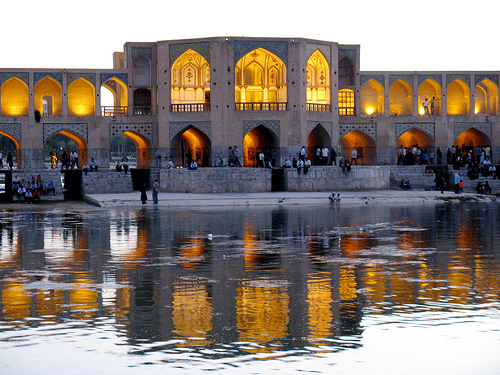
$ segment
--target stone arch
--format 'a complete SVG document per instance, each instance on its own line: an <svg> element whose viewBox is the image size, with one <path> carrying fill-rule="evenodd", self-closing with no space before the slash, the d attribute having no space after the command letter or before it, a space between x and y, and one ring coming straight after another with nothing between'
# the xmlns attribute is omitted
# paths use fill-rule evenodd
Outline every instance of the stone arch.
<svg viewBox="0 0 500 375"><path fill-rule="evenodd" d="M199 167L207 167L211 166L211 140L204 132L193 126L189 125L174 136L171 143L172 147L171 157L175 165L182 166L189 166L192 160L196 160Z"/></svg>
<svg viewBox="0 0 500 375"><path fill-rule="evenodd" d="M499 93L498 86L487 77L480 82L476 84L474 95L475 101L475 105L474 114L480 114L492 115L494 116L498 115L498 97Z"/></svg>
<svg viewBox="0 0 500 375"><path fill-rule="evenodd" d="M143 54L139 54L134 58L133 63L133 86L151 86L151 64L150 60L147 56Z"/></svg>
<svg viewBox="0 0 500 375"><path fill-rule="evenodd" d="M22 165L21 160L21 149L19 141L13 136L10 134L6 132L0 130L0 136L4 136L10 139L14 144L16 148L17 164L17 168L20 169ZM2 150L4 154L3 153L4 162L5 164L8 153L9 150Z"/></svg>
<svg viewBox="0 0 500 375"><path fill-rule="evenodd" d="M93 84L83 78L78 78L69 85L67 89L68 101L68 116L95 116L95 88Z"/></svg>
<svg viewBox="0 0 500 375"><path fill-rule="evenodd" d="M35 97L34 99L35 103L35 108L45 115L50 116L62 116L62 87L57 81L50 77L45 77L36 83L34 91ZM44 111L44 99L46 102L48 98L50 98L51 108L50 112Z"/></svg>
<svg viewBox="0 0 500 375"><path fill-rule="evenodd" d="M0 92L1 102L1 110L0 112L2 116L29 116L29 88L23 81L15 77L13 77L2 84Z"/></svg>
<svg viewBox="0 0 500 375"><path fill-rule="evenodd" d="M431 103L432 98L436 98L434 110L434 115L441 115L441 100L439 100L441 97L441 87L439 83L432 79L428 78L423 82L419 85L418 92L418 99L419 107L418 111L419 115L424 115L425 113L424 109L422 104L426 98ZM431 106L429 103L429 111L431 111Z"/></svg>
<svg viewBox="0 0 500 375"><path fill-rule="evenodd" d="M151 112L152 104L152 94L150 89L146 88L138 88L133 91L133 95L134 115L140 116L145 115L151 115L152 111Z"/></svg>
<svg viewBox="0 0 500 375"><path fill-rule="evenodd" d="M330 85L330 67L326 58L319 49L312 53L308 60L306 65L307 77L307 103L322 104L330 104L331 100Z"/></svg>
<svg viewBox="0 0 500 375"><path fill-rule="evenodd" d="M433 137L428 134L420 129L415 128L411 128L399 136L396 142L396 147L404 146L402 148L407 148L407 152L412 151L413 147L421 148L425 148L428 152L432 150L433 152L435 145ZM415 164L417 159L408 158L404 163L407 164Z"/></svg>
<svg viewBox="0 0 500 375"><path fill-rule="evenodd" d="M235 67L235 103L245 102L264 103L287 102L286 79L286 65L279 57L266 49L259 47L241 57Z"/></svg>
<svg viewBox="0 0 500 375"><path fill-rule="evenodd" d="M106 116L127 116L128 96L128 92L127 87L125 83L119 79L115 77L111 77L103 82L101 86L101 101L104 94L102 94L103 88L109 90L113 96L113 106L110 108L101 105L101 115Z"/></svg>
<svg viewBox="0 0 500 375"><path fill-rule="evenodd" d="M447 90L447 115L469 115L470 111L470 90L469 85L462 80L457 78L448 85Z"/></svg>
<svg viewBox="0 0 500 375"><path fill-rule="evenodd" d="M279 137L270 129L263 125L258 125L258 126L249 131L244 137L243 144L243 166L248 167L258 167L257 153L275 150L279 147Z"/></svg>
<svg viewBox="0 0 500 375"><path fill-rule="evenodd" d="M311 161L315 165L324 165L328 164L328 160L319 160L316 156L316 152L317 148L327 147L330 154L331 143L331 139L327 131L321 124L317 124L314 128L310 133L307 139L307 156Z"/></svg>
<svg viewBox="0 0 500 375"><path fill-rule="evenodd" d="M354 147L357 152L358 159L358 163L372 165L377 163L377 156L376 144L373 138L365 133L359 130L353 130L343 136L340 140L341 155L351 160L352 151Z"/></svg>
<svg viewBox="0 0 500 375"><path fill-rule="evenodd" d="M361 112L369 116L373 116L377 115L379 116L384 115L384 88L381 83L373 79L367 81L366 86L362 88L360 92L361 108Z"/></svg>
<svg viewBox="0 0 500 375"><path fill-rule="evenodd" d="M119 134L115 134L115 137L110 139L110 146L114 138L119 135L123 135L127 137L132 140L136 148L137 168L146 168L150 166L150 162L152 154L152 146L151 142L148 138L141 134L133 130L129 129L124 129L125 131Z"/></svg>
<svg viewBox="0 0 500 375"><path fill-rule="evenodd" d="M210 103L210 66L207 60L200 54L192 49L188 49L177 58L172 65L171 76L171 104L206 103Z"/></svg>
<svg viewBox="0 0 500 375"><path fill-rule="evenodd" d="M464 131L457 136L455 140L454 145L461 148L470 149L474 149L478 146L485 146L491 144L491 140L486 134L479 130L473 127L471 127Z"/></svg>
<svg viewBox="0 0 500 375"><path fill-rule="evenodd" d="M354 68L354 62L349 56L345 56L338 62L339 82L339 88L350 87L355 85L354 74L355 69Z"/></svg>
<svg viewBox="0 0 500 375"><path fill-rule="evenodd" d="M413 90L411 85L403 79L399 79L390 86L389 91L389 111L391 116L408 116L412 115L413 111Z"/></svg>
<svg viewBox="0 0 500 375"><path fill-rule="evenodd" d="M57 134L60 134L72 140L76 143L78 150L78 167L81 167L87 160L88 155L87 152L87 142L80 136L73 132L66 129L62 129L52 134L44 140L44 145L46 144L47 140ZM69 150L72 151L74 150Z"/></svg>

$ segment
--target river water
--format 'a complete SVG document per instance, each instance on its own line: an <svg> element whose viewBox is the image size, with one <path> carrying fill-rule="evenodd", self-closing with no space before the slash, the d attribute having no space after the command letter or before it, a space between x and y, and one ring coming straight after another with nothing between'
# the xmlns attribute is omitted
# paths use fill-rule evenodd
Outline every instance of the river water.
<svg viewBox="0 0 500 375"><path fill-rule="evenodd" d="M76 203L47 206L11 206L0 211L0 374L272 374L362 374L378 372L389 374L500 374L500 205L493 203L418 204L405 207L384 205L316 207L236 208L174 210L162 207L102 209Z"/></svg>

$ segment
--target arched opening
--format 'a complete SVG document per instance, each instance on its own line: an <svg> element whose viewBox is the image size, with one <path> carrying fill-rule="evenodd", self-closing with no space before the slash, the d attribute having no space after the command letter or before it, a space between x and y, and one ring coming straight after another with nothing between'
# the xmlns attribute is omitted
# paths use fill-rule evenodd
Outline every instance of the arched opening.
<svg viewBox="0 0 500 375"><path fill-rule="evenodd" d="M1 87L0 93L1 101L1 116L29 116L29 90L27 85L22 81L14 77L5 82Z"/></svg>
<svg viewBox="0 0 500 375"><path fill-rule="evenodd" d="M192 126L190 126L183 131L178 133L172 140L172 144L175 148L171 154L172 161L178 166L189 166L194 159L200 167L208 167L212 165L211 160L211 142L207 135L198 129Z"/></svg>
<svg viewBox="0 0 500 375"><path fill-rule="evenodd" d="M426 133L416 128L412 128L404 133L398 138L396 143L398 148L403 146L402 151L403 156L401 162L406 165L422 164L426 162L424 153L426 152L428 157L430 151L434 151L434 141L432 137Z"/></svg>
<svg viewBox="0 0 500 375"><path fill-rule="evenodd" d="M286 66L280 58L272 53L262 48L258 48L244 56L238 61L235 67L235 95L236 109L242 110L286 109L286 105L279 105L278 103L287 103L286 74ZM259 103L275 103L277 104L265 106Z"/></svg>
<svg viewBox="0 0 500 375"><path fill-rule="evenodd" d="M95 89L93 85L86 80L82 78L78 78L69 85L67 90L68 100L68 114L71 116L95 116Z"/></svg>
<svg viewBox="0 0 500 375"><path fill-rule="evenodd" d="M328 165L328 158L325 160L322 156L322 149L327 146L328 150L328 156L329 157L331 145L331 141L330 137L327 132L321 124L318 124L311 132L308 137L307 142L307 156L311 161L315 165Z"/></svg>
<svg viewBox="0 0 500 375"><path fill-rule="evenodd" d="M21 168L21 151L19 142L15 138L8 134L0 131L0 151L2 151L3 156L3 167L8 169L7 159L10 152L12 154L13 168Z"/></svg>
<svg viewBox="0 0 500 375"><path fill-rule="evenodd" d="M384 114L384 87L377 81L371 78L367 83L367 84L360 92L361 108L361 112L369 116L372 116L376 115L380 116Z"/></svg>
<svg viewBox="0 0 500 375"><path fill-rule="evenodd" d="M80 168L87 160L87 146L85 140L70 131L65 130L61 130L45 140L44 145L44 163L49 165L53 168L62 167L64 163L67 168L73 167ZM70 154L75 151L77 151L77 161L73 166ZM66 152L66 156L62 155Z"/></svg>
<svg viewBox="0 0 500 375"><path fill-rule="evenodd" d="M122 134L115 137L112 141L110 145L110 158L111 168L115 167L117 161L122 162L128 160L130 167L135 167L137 164L137 152L136 145L133 140L129 137Z"/></svg>
<svg viewBox="0 0 500 375"><path fill-rule="evenodd" d="M256 167L259 165L258 154L260 152L270 155L274 152L275 153L279 145L277 136L269 129L263 125L259 125L246 134L243 141L243 167Z"/></svg>
<svg viewBox="0 0 500 375"><path fill-rule="evenodd" d="M418 89L418 99L419 107L418 111L419 115L425 115L425 110L422 104L426 98L429 102L429 107L430 115L441 115L441 88L439 84L434 80L429 78L420 85ZM432 107L432 102L434 99L434 110Z"/></svg>
<svg viewBox="0 0 500 375"><path fill-rule="evenodd" d="M389 110L391 116L408 116L412 115L413 111L413 102L412 98L413 94L412 86L402 79L399 79L390 86L389 91Z"/></svg>
<svg viewBox="0 0 500 375"><path fill-rule="evenodd" d="M45 77L36 84L34 92L36 97L34 98L35 104L35 109L39 110L42 113L47 116L62 116L62 88L60 84L53 79L49 77ZM44 100L46 104L44 107Z"/></svg>
<svg viewBox="0 0 500 375"><path fill-rule="evenodd" d="M341 88L353 86L355 85L354 74L354 63L349 57L345 56L340 60L338 64L339 69L339 87Z"/></svg>
<svg viewBox="0 0 500 375"><path fill-rule="evenodd" d="M338 100L339 116L351 116L355 115L355 95L353 90L349 89L341 89L338 93Z"/></svg>
<svg viewBox="0 0 500 375"><path fill-rule="evenodd" d="M330 96L330 68L327 60L323 54L317 49L310 57L307 62L307 104L330 104L331 97Z"/></svg>
<svg viewBox="0 0 500 375"><path fill-rule="evenodd" d="M176 59L172 66L171 79L171 97L172 111L205 111L210 110L210 67L207 60L196 51L189 49ZM199 105L201 104L209 104L207 105Z"/></svg>
<svg viewBox="0 0 500 375"><path fill-rule="evenodd" d="M341 153L342 157L349 159L351 161L353 149L356 149L357 163L360 164L371 165L376 164L377 160L376 155L376 143L371 137L364 133L358 130L353 130L343 136L340 140Z"/></svg>
<svg viewBox="0 0 500 375"><path fill-rule="evenodd" d="M475 107L474 114L480 114L492 115L494 116L498 115L498 86L489 79L485 79L476 85L475 90L474 96L475 100Z"/></svg>
<svg viewBox="0 0 500 375"><path fill-rule="evenodd" d="M126 116L127 114L128 99L127 88L125 84L121 81L113 77L104 82L101 88L101 116Z"/></svg>
<svg viewBox="0 0 500 375"><path fill-rule="evenodd" d="M474 155L476 146L486 146L491 144L491 140L487 135L480 131L474 128L470 128L460 134L455 140L454 145L462 149L462 151L469 150L473 150Z"/></svg>
<svg viewBox="0 0 500 375"><path fill-rule="evenodd" d="M147 86L151 85L151 75L150 60L145 56L141 54L134 58L133 63L133 85L137 87L138 86Z"/></svg>
<svg viewBox="0 0 500 375"><path fill-rule="evenodd" d="M465 82L460 79L456 79L448 85L447 90L447 115L470 115L470 88Z"/></svg>
<svg viewBox="0 0 500 375"><path fill-rule="evenodd" d="M151 90L143 88L134 90L133 95L134 111L134 115L138 116L145 115L151 115Z"/></svg>
<svg viewBox="0 0 500 375"><path fill-rule="evenodd" d="M152 145L150 141L146 138L138 133L131 131L127 131L122 134L130 139L131 139L135 146L136 152L135 157L136 155L136 164L137 168L147 168L150 166L150 162L152 155Z"/></svg>

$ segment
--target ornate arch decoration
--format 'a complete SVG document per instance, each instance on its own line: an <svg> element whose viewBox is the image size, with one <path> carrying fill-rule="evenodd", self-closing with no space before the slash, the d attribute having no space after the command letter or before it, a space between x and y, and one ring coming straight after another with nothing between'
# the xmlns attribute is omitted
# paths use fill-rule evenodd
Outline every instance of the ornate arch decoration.
<svg viewBox="0 0 500 375"><path fill-rule="evenodd" d="M174 44L169 46L169 63L171 67L178 58L184 53L190 49L198 53L210 64L210 43L206 42L201 43L196 43Z"/></svg>
<svg viewBox="0 0 500 375"><path fill-rule="evenodd" d="M435 122L426 122L424 123L395 123L395 134L397 139L403 134L408 131L412 129L417 129L430 136L435 141Z"/></svg>
<svg viewBox="0 0 500 375"><path fill-rule="evenodd" d="M0 132L4 133L7 137L11 138L15 143L21 144L22 135L21 130L21 124L19 123L0 123Z"/></svg>
<svg viewBox="0 0 500 375"><path fill-rule="evenodd" d="M313 54L317 51L321 52L327 61L330 66L332 65L331 62L331 49L329 45L317 44L306 44L307 54L308 52L307 60L309 60Z"/></svg>
<svg viewBox="0 0 500 375"><path fill-rule="evenodd" d="M131 132L136 133L145 138L152 144L153 136L153 123L109 123L109 139L110 145L114 138L126 132Z"/></svg>
<svg viewBox="0 0 500 375"><path fill-rule="evenodd" d="M332 125L333 123L329 121L307 121L307 134L309 135L316 126L320 125L327 133L331 140L332 138Z"/></svg>
<svg viewBox="0 0 500 375"><path fill-rule="evenodd" d="M454 125L454 140L461 134L465 131L470 129L474 129L479 131L486 135L491 141L492 137L492 122L455 122Z"/></svg>
<svg viewBox="0 0 500 375"><path fill-rule="evenodd" d="M21 73L7 72L4 72L0 73L0 86L5 82L11 79L12 78L16 78L23 82L29 87L29 73Z"/></svg>
<svg viewBox="0 0 500 375"><path fill-rule="evenodd" d="M357 130L365 134L369 137L376 143L377 139L377 127L376 123L343 123L339 125L339 138L341 138L345 135L355 130Z"/></svg>
<svg viewBox="0 0 500 375"><path fill-rule="evenodd" d="M81 138L86 144L88 141L88 123L43 123L43 142L46 143L47 139L59 132L63 131L67 131L72 133Z"/></svg>
<svg viewBox="0 0 500 375"><path fill-rule="evenodd" d="M96 78L94 73L69 73L67 76L67 82L68 86L73 82L81 78L87 81L93 85L95 87Z"/></svg>
<svg viewBox="0 0 500 375"><path fill-rule="evenodd" d="M274 133L278 140L280 140L280 121L278 120L264 120L262 121L243 121L243 137L252 130L257 127L261 125L267 128L272 132Z"/></svg>
<svg viewBox="0 0 500 375"><path fill-rule="evenodd" d="M383 75L361 75L360 78L360 87L361 89L368 85L369 80L373 80L377 82L383 87L384 87L384 84L385 80Z"/></svg>
<svg viewBox="0 0 500 375"><path fill-rule="evenodd" d="M274 54L282 60L285 65L288 65L288 44L283 41L234 41L234 62L236 63L245 55L250 52L259 48L262 48L269 51Z"/></svg>
<svg viewBox="0 0 500 375"><path fill-rule="evenodd" d="M206 135L211 143L212 141L211 121L195 121L193 122L170 122L169 124L170 142L179 134L183 132L188 128L192 126L200 131Z"/></svg>
<svg viewBox="0 0 500 375"><path fill-rule="evenodd" d="M101 86L107 81L112 79L117 80L124 84L126 86L128 82L128 74L126 73L101 73L100 76L100 84Z"/></svg>
<svg viewBox="0 0 500 375"><path fill-rule="evenodd" d="M45 78L48 77L52 79L58 83L62 88L63 82L62 77L62 73L48 72L50 73L36 72L38 73L34 73L34 83L35 85L40 81Z"/></svg>

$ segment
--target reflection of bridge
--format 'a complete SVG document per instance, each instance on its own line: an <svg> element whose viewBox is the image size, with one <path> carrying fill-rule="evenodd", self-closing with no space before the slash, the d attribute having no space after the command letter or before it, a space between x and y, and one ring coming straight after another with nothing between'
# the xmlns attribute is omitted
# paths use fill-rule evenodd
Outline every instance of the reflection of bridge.
<svg viewBox="0 0 500 375"><path fill-rule="evenodd" d="M217 159L229 160L228 147L237 146L243 166L255 167L257 153L273 152L278 166L286 158L294 159L302 146L308 147L308 157L312 159L318 147L334 148L338 155L350 156L353 149L363 152L363 164L391 164L396 162L396 148L416 145L429 151L444 150L452 145L471 147L490 144L494 156L500 153L498 113L500 72L360 72L360 46L304 39L268 38L204 38L191 40L142 43L126 43L124 52L114 54L114 69L0 69L0 135L9 138L17 151L15 159L19 168L41 168L43 163L44 146L50 137L60 133L77 143L81 163L95 158L99 165L108 165L111 141L124 134L133 141L137 150L138 168L156 166L153 156L156 148L164 158L172 158L175 165L184 166L196 159L202 167L212 166ZM425 115L422 104L427 99L431 101L429 115ZM106 90L112 93L112 103L107 103L102 95Z"/></svg>

